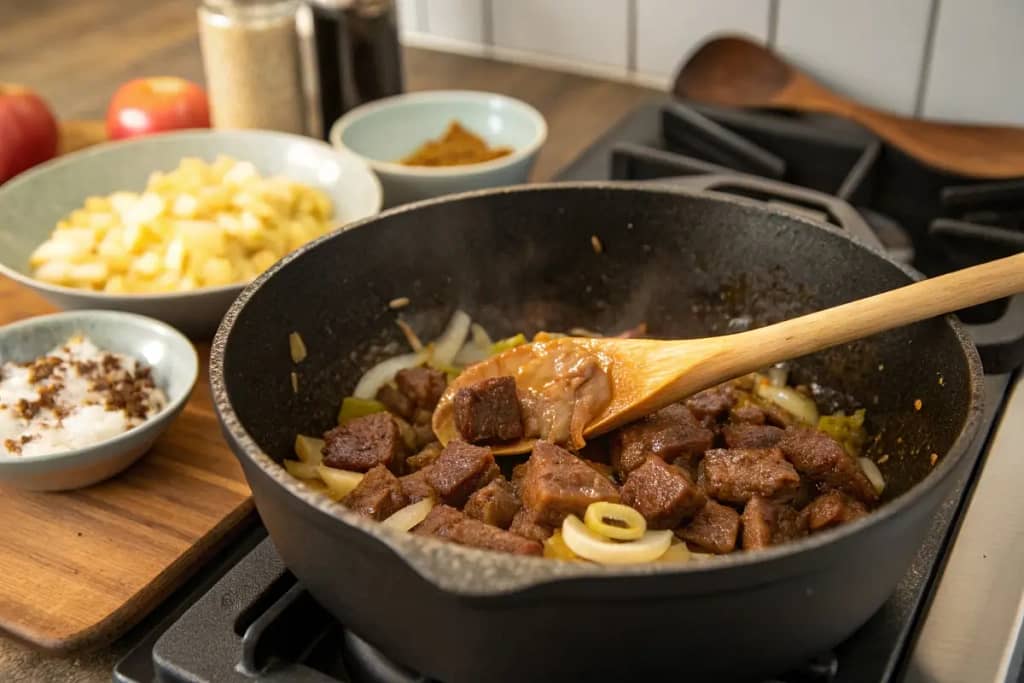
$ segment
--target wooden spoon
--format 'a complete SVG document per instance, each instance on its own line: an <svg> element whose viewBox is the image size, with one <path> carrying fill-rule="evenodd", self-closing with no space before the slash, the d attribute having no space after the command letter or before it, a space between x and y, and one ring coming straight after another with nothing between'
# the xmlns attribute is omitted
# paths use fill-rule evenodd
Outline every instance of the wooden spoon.
<svg viewBox="0 0 1024 683"><path fill-rule="evenodd" d="M918 321L1024 291L1024 253L921 281L890 291L747 332L699 339L671 340L566 337L519 346L468 368L448 386L435 412L432 426L443 444L459 436L454 424L452 401L457 390L484 378L510 374L509 370L554 353L567 351L595 358L609 378L612 389L610 403L582 430L585 437L600 435L714 385L770 365ZM498 446L493 450L500 455L530 451L533 439Z"/></svg>
<svg viewBox="0 0 1024 683"><path fill-rule="evenodd" d="M932 167L956 174L981 178L1004 178L1024 175L1024 128L938 123L909 118L876 110L845 98L829 90L760 45L739 37L727 37L712 40L702 46L681 69L675 80L674 93L687 98L727 106L780 108L830 113L849 118L866 127L896 147Z"/></svg>

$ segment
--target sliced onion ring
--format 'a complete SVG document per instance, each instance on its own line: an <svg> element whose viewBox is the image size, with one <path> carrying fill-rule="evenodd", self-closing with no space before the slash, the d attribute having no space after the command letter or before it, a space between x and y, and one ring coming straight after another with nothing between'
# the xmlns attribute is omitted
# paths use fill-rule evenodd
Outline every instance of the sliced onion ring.
<svg viewBox="0 0 1024 683"><path fill-rule="evenodd" d="M656 560L659 563L683 563L691 561L691 554L685 542L673 540L669 547L663 555Z"/></svg>
<svg viewBox="0 0 1024 683"><path fill-rule="evenodd" d="M761 376L755 382L755 394L759 397L776 405L788 412L801 421L809 425L816 426L819 418L817 407L811 398L787 386L774 386L771 381Z"/></svg>
<svg viewBox="0 0 1024 683"><path fill-rule="evenodd" d="M640 539L647 530L646 519L636 510L626 505L602 501L590 504L585 511L584 520L585 525L592 531L606 538L625 541ZM620 526L607 523L607 518L621 523L625 526Z"/></svg>
<svg viewBox="0 0 1024 683"><path fill-rule="evenodd" d="M435 505L433 499L429 498L425 498L400 509L381 522L384 525L400 531L409 531L423 521Z"/></svg>
<svg viewBox="0 0 1024 683"><path fill-rule="evenodd" d="M881 494L885 487L886 483L882 474L876 463L869 458L864 457L858 459L863 472L874 488L877 494Z"/></svg>
<svg viewBox="0 0 1024 683"><path fill-rule="evenodd" d="M470 316L462 310L456 310L453 314L441 336L432 343L433 352L430 360L431 364L443 367L448 367L452 366L454 358L462 347L470 330L471 320Z"/></svg>
<svg viewBox="0 0 1024 683"><path fill-rule="evenodd" d="M574 515L569 515L564 521L562 527L562 537L567 546L575 553L585 559L604 564L636 564L654 561L664 554L671 543L673 536L672 531L648 531L637 541L619 542L608 540L590 531L580 519Z"/></svg>
<svg viewBox="0 0 1024 683"><path fill-rule="evenodd" d="M398 371L418 366L424 363L427 359L429 354L424 350L419 352L401 355L387 359L369 369L360 379L353 392L354 397L364 399L374 399L378 391L383 385L392 380Z"/></svg>
<svg viewBox="0 0 1024 683"><path fill-rule="evenodd" d="M340 500L344 498L356 488L362 480L364 475L357 472L332 468L322 464L316 467L320 478L326 484L330 492L330 496L336 500Z"/></svg>

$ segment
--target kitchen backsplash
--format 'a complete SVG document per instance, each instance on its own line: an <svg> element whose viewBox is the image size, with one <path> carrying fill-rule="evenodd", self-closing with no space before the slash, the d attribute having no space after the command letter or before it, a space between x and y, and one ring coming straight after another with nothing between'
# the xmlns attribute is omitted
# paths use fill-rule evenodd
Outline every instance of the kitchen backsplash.
<svg viewBox="0 0 1024 683"><path fill-rule="evenodd" d="M876 106L928 118L1024 125L1024 0L628 0L398 0L402 33L405 44L524 62L667 88L678 66L709 36L722 32L743 33L769 45L834 89Z"/></svg>

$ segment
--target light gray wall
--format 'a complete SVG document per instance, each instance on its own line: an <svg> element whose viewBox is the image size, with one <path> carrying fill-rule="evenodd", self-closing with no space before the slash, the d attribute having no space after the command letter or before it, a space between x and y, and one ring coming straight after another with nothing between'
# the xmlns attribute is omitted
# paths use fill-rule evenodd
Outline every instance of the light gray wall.
<svg viewBox="0 0 1024 683"><path fill-rule="evenodd" d="M398 0L405 43L530 63L666 87L679 64L711 34L738 31L767 44L833 88L877 107L928 118L1014 124L1024 124L1024 0Z"/></svg>

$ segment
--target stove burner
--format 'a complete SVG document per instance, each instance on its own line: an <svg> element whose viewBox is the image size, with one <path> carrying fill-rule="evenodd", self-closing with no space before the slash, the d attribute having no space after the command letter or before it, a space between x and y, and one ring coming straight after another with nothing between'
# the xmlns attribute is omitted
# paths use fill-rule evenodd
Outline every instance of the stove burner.
<svg viewBox="0 0 1024 683"><path fill-rule="evenodd" d="M1024 250L1024 179L995 182L975 182L932 171L861 130L835 120L731 110L669 101L639 111L626 119L562 173L562 179L611 179L672 182L697 176L742 179L744 188L730 187L741 183L719 182L715 189L762 200L860 232L850 223L868 224L874 235L866 240L882 246L894 260L910 264L929 277ZM1008 372L1024 362L1024 305L1004 300L958 312L969 323L988 372ZM839 221L835 202L856 205L859 218Z"/></svg>

